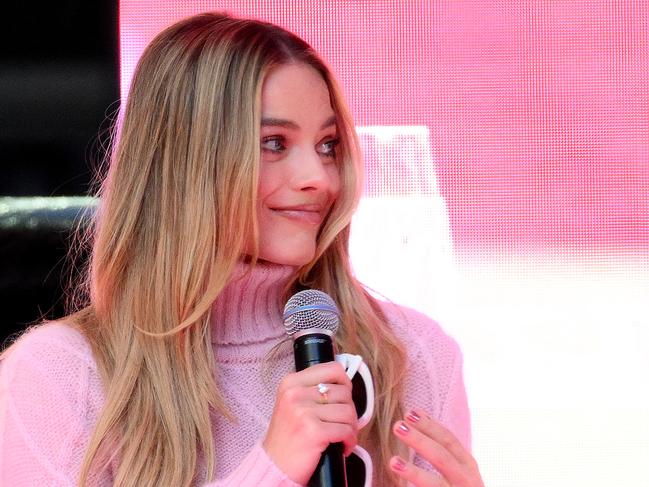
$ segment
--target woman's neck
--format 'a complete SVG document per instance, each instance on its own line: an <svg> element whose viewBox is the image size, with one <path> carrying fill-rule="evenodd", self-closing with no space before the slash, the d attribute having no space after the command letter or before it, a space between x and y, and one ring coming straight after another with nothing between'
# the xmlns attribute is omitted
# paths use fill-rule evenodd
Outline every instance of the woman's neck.
<svg viewBox="0 0 649 487"><path fill-rule="evenodd" d="M237 265L228 284L214 302L211 315L212 331L212 341L216 346L254 344L278 339L284 336L283 319L283 297L286 287L297 271L297 267L276 264L263 261L259 261L254 267L250 263L241 262Z"/></svg>

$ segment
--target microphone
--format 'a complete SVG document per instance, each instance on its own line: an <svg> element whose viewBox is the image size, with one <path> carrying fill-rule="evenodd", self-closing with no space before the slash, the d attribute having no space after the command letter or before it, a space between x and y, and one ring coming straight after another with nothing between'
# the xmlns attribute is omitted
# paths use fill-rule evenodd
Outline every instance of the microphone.
<svg viewBox="0 0 649 487"><path fill-rule="evenodd" d="M293 346L296 370L298 372L316 364L330 362L335 360L335 355L332 337L339 327L339 311L331 297L322 291L314 290L304 290L293 295L287 302L284 309L284 325L286 332L293 340ZM323 452L314 473L308 483L308 487L347 487L346 473L343 443L332 443Z"/></svg>

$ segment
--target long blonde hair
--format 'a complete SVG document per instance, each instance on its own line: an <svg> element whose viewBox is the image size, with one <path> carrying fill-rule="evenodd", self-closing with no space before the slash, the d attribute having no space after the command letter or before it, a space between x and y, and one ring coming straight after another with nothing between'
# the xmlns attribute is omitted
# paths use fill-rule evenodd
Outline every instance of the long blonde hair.
<svg viewBox="0 0 649 487"><path fill-rule="evenodd" d="M375 419L360 441L380 445L375 463L380 486L398 483L387 467L388 458L400 449L391 433L391 424L401 416L401 385L405 364L405 351L384 318L377 303L353 277L348 262L349 225L361 191L362 162L351 116L330 71L305 42L280 27L209 12L182 21L161 32L144 51L136 70L125 109L115 136L108 172L99 192L101 200L94 225L92 254L85 290L89 301L68 319L89 339L104 383L105 403L88 447L80 478L82 486L112 462L116 486L168 485L188 486L194 481L198 460L203 457L209 477L214 473L214 446L210 423L210 409L229 414L213 378L214 363L210 332L210 306L225 286L251 235L257 242L255 207L258 174L261 85L271 69L286 63L306 63L320 72L328 87L339 130L342 191L320 233L315 259L301 269L292 287L307 286L322 289L333 297L341 311L343 325L336 338L339 349L363 355L373 372L378 393Z"/></svg>

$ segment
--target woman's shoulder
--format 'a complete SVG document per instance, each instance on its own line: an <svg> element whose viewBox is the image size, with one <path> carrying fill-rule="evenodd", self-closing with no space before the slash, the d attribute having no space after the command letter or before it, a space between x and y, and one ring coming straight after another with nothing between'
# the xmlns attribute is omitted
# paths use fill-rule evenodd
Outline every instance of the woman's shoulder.
<svg viewBox="0 0 649 487"><path fill-rule="evenodd" d="M49 322L28 329L9 347L2 353L0 363L0 374L5 385L12 384L17 387L21 384L36 386L40 384L46 386L61 385L65 384L74 389L81 384L77 380L87 384L89 378L97 376L97 368L90 345L81 332L66 323L58 322Z"/></svg>
<svg viewBox="0 0 649 487"><path fill-rule="evenodd" d="M72 360L84 363L90 367L95 366L90 345L82 333L74 327L63 322L48 322L28 329L20 336L14 342L2 355L3 362L15 360L19 357L32 356L40 361L54 358L61 359L67 357Z"/></svg>
<svg viewBox="0 0 649 487"><path fill-rule="evenodd" d="M451 359L460 354L460 349L454 338L450 336L436 320L417 310L391 302L379 300L378 302L385 317L394 332L402 341L409 351L436 352L437 357L441 353Z"/></svg>
<svg viewBox="0 0 649 487"><path fill-rule="evenodd" d="M73 473L78 471L87 442L99 416L103 402L103 390L89 343L80 332L68 324L57 322L50 322L28 329L2 354L0 364L0 462L8 467L0 475L0 484L10 478L13 485L74 485ZM26 470L20 466L30 465Z"/></svg>

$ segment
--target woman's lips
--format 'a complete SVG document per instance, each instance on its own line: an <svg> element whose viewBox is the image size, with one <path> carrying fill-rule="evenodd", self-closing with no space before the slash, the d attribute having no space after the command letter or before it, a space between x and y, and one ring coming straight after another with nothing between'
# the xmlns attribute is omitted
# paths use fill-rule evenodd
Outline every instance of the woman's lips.
<svg viewBox="0 0 649 487"><path fill-rule="evenodd" d="M322 207L308 206L304 206L302 207L269 208L275 213L286 218L303 223L314 225L322 224L324 212Z"/></svg>

